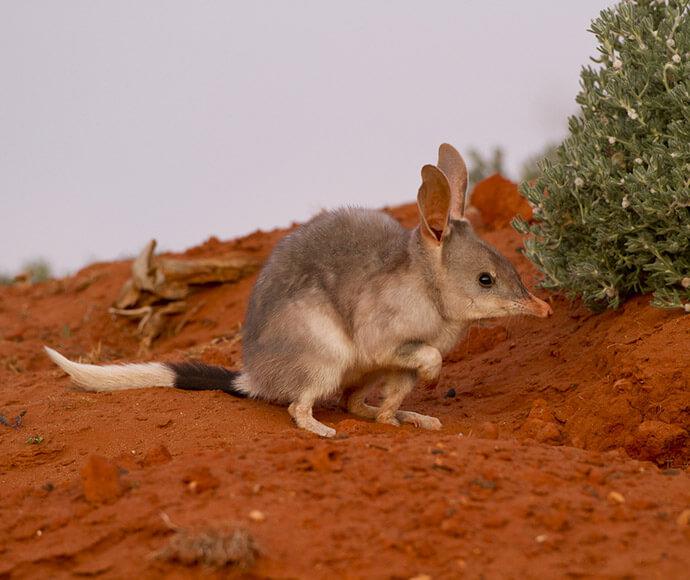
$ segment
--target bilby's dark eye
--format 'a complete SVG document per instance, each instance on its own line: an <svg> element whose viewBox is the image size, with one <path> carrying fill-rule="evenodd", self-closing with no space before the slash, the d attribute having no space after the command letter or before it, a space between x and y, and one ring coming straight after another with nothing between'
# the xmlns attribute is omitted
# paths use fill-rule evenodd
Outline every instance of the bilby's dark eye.
<svg viewBox="0 0 690 580"><path fill-rule="evenodd" d="M488 288L492 287L494 283L494 278L488 273L484 272L479 275L478 280L479 284L483 287Z"/></svg>

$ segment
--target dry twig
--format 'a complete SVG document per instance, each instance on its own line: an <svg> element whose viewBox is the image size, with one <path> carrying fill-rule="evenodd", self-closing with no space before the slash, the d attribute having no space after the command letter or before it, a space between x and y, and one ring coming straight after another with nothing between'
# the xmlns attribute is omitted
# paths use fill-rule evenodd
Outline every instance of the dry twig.
<svg viewBox="0 0 690 580"><path fill-rule="evenodd" d="M204 304L198 304L187 312L188 303L185 299L190 295L194 286L232 282L235 282L255 272L261 265L263 259L252 254L238 253L220 258L212 258L189 260L154 257L156 241L152 239L132 264L132 276L124 285L119 296L109 311L114 315L132 317L140 320L137 331L144 347L150 347L154 339L162 334L167 328L169 317L186 312L182 319L172 328L172 333L176 335Z"/></svg>

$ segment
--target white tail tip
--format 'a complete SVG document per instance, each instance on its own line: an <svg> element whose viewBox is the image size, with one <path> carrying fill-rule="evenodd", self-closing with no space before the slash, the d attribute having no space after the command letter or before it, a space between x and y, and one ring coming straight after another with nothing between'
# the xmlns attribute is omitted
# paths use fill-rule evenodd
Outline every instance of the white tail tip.
<svg viewBox="0 0 690 580"><path fill-rule="evenodd" d="M162 363L119 364L99 366L99 365L75 363L49 347L44 346L45 351L54 363L69 375L76 384L90 391L103 392L152 387L174 387L175 377L174 371Z"/></svg>

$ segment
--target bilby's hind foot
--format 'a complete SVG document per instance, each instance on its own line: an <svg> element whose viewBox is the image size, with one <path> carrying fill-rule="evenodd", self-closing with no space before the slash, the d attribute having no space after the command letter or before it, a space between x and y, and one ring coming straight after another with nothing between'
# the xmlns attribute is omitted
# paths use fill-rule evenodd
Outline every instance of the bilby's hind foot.
<svg viewBox="0 0 690 580"><path fill-rule="evenodd" d="M416 427L431 430L440 430L442 427L440 420L434 417L408 411L397 411L395 415L397 420L403 423L411 423Z"/></svg>
<svg viewBox="0 0 690 580"><path fill-rule="evenodd" d="M335 429L328 427L314 418L312 414L312 402L307 403L298 401L292 403L288 408L289 413L297 426L311 432L323 437L333 437L336 433Z"/></svg>
<svg viewBox="0 0 690 580"><path fill-rule="evenodd" d="M401 425L400 421L396 418L395 413L379 413L376 417L376 422L384 424L387 424L395 426L399 426Z"/></svg>
<svg viewBox="0 0 690 580"><path fill-rule="evenodd" d="M393 413L380 413L376 418L377 422L390 425L399 426L403 423L410 423L416 427L431 430L441 430L442 424L437 418L408 411L396 411Z"/></svg>

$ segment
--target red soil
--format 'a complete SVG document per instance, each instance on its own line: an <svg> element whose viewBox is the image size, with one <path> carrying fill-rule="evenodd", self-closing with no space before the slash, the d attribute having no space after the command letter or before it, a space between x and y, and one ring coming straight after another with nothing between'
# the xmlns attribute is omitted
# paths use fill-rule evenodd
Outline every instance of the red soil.
<svg viewBox="0 0 690 580"><path fill-rule="evenodd" d="M254 278L201 289L189 301L196 312L179 334L158 339L151 352L140 352L135 322L112 318L108 310L129 275L130 262L91 265L71 278L0 290L0 412L10 421L25 410L21 429L0 425L0 579L92 577L105 578L522 578L683 578L690 566L690 316L651 308L646 297L634 298L617 311L594 314L556 294L536 292L553 306L554 318L505 320L474 329L446 358L440 384L435 390L417 389L403 407L439 417L445 426L441 433L380 425L348 415L333 401L316 409L316 417L337 429L342 438L325 440L294 428L285 409L258 401L238 400L221 393L150 389L98 395L76 391L41 351L45 343L72 357L106 362L198 359L239 369L242 347L237 335ZM212 524L244 527L262 549L253 566L215 569L180 558L157 558L174 534L169 523L193 531ZM535 269L519 252L521 237L506 225L516 208L515 188L495 177L477 188L472 199L487 226L478 232L513 262L530 287ZM285 231L274 231L223 243L213 238L183 256L209 257L240 249L265 257ZM414 205L390 211L409 228L418 220Z"/></svg>

